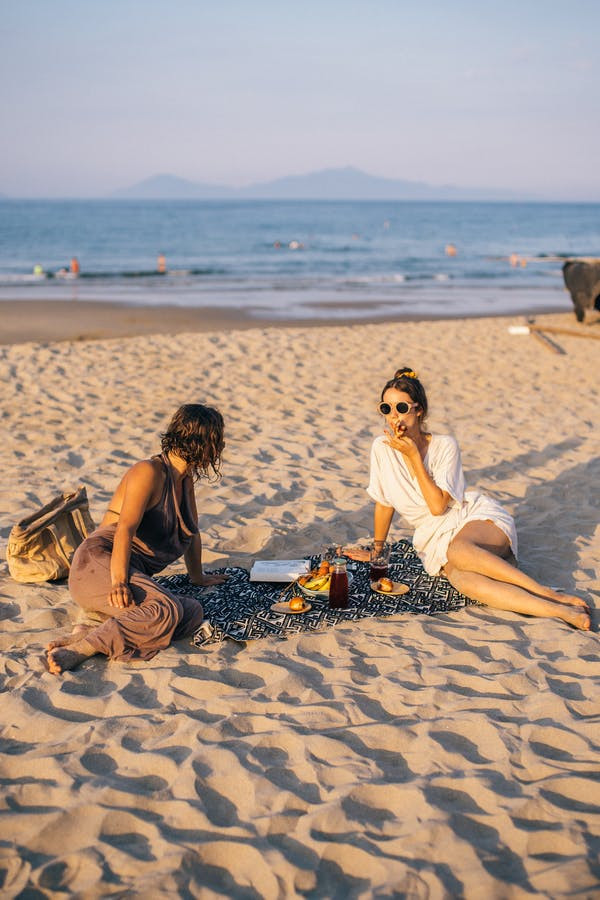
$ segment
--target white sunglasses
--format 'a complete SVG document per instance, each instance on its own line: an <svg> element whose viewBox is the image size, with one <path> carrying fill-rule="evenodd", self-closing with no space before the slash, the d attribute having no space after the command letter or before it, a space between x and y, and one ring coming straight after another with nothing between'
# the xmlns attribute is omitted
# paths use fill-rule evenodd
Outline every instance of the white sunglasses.
<svg viewBox="0 0 600 900"><path fill-rule="evenodd" d="M409 404L401 400L400 402L396 403L394 407L392 405L386 402L381 402L378 407L380 413L385 416L389 415L392 411L392 407L399 413L403 415L408 413L412 410L419 407L418 403Z"/></svg>

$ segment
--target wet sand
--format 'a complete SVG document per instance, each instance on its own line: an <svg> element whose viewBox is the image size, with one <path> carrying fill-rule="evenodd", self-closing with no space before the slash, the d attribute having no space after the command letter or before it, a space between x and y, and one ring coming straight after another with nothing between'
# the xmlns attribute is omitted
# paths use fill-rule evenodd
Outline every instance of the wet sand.
<svg viewBox="0 0 600 900"><path fill-rule="evenodd" d="M186 332L205 332L225 329L246 330L251 328L282 327L323 327L344 324L364 325L387 321L420 321L439 320L439 316L394 314L388 309L374 315L367 312L373 304L324 301L314 305L313 315L301 318L282 318L263 308L236 309L216 306L194 307L127 304L118 302L67 300L2 300L0 304L0 345L30 341L63 341L92 340L150 334L174 334Z"/></svg>

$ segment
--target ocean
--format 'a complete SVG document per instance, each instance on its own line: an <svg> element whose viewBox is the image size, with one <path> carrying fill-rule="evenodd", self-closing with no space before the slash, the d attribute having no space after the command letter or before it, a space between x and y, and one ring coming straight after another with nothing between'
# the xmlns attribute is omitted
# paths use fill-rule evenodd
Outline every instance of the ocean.
<svg viewBox="0 0 600 900"><path fill-rule="evenodd" d="M567 311L573 307L564 289L561 266L565 256L600 256L600 204L329 201L5 200L0 200L0 300L69 299L152 304L241 308L258 318L337 318L347 320L378 316L440 317ZM74 255L80 262L80 275L75 279L64 273ZM158 254L165 255L166 273L157 272Z"/></svg>

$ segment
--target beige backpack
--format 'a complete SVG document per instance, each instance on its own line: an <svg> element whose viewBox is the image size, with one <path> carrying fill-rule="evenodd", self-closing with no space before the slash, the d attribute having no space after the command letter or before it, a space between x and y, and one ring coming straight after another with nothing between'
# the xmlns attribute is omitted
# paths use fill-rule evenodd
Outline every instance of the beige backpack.
<svg viewBox="0 0 600 900"><path fill-rule="evenodd" d="M38 511L25 518L13 527L9 535L7 550L7 561L11 576L19 582L32 583L58 580L68 577L72 557L77 547L95 528L89 509L86 488L81 485L75 492L60 494Z"/></svg>

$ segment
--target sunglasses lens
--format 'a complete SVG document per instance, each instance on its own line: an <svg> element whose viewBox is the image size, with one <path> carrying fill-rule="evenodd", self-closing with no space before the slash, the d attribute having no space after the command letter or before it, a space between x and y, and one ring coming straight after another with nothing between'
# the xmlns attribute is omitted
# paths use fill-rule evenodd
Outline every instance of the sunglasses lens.
<svg viewBox="0 0 600 900"><path fill-rule="evenodd" d="M399 414L405 414L409 412L410 407L408 403L404 402L400 402L396 404L396 409Z"/></svg>
<svg viewBox="0 0 600 900"><path fill-rule="evenodd" d="M379 410L382 415L387 415L391 412L391 408L390 404L383 402L379 404Z"/></svg>

